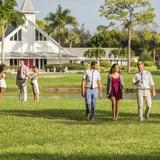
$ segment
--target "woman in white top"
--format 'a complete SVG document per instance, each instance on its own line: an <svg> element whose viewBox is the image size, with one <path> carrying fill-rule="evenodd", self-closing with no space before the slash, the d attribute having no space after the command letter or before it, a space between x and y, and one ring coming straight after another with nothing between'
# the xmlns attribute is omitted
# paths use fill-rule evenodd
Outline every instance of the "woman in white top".
<svg viewBox="0 0 160 160"><path fill-rule="evenodd" d="M39 102L39 92L38 77L38 70L36 66L33 66L32 69L33 72L30 76L31 80L31 84L34 97L34 101L37 102Z"/></svg>
<svg viewBox="0 0 160 160"><path fill-rule="evenodd" d="M2 65L0 67L0 100L3 96L6 88L6 83L5 78L4 67L6 66Z"/></svg>

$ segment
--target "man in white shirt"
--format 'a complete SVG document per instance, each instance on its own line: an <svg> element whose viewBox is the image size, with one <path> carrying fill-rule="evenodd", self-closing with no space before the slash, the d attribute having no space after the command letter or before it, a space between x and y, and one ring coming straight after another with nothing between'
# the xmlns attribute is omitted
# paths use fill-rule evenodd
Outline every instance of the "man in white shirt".
<svg viewBox="0 0 160 160"><path fill-rule="evenodd" d="M27 101L27 77L29 73L28 67L24 64L24 60L22 58L20 61L20 66L18 68L17 72L16 83L18 87L19 95L19 101Z"/></svg>
<svg viewBox="0 0 160 160"><path fill-rule="evenodd" d="M153 97L154 96L156 95L155 91L154 82L152 76L150 72L145 70L144 67L144 66L143 62L138 62L137 66L139 71L134 75L133 80L133 84L136 85L137 89L137 96L138 112L140 121L143 121L143 101L145 97L146 104L146 108L144 116L145 118L149 118L149 114L151 109L151 102L152 104L151 93Z"/></svg>
<svg viewBox="0 0 160 160"><path fill-rule="evenodd" d="M86 70L83 76L82 83L82 96L85 97L86 107L86 119L89 120L93 121L94 119L96 105L96 101L98 93L98 89L99 91L99 95L101 98L102 94L101 83L101 79L99 71L97 70L98 68L98 63L94 61L92 62L91 63L91 68L90 70Z"/></svg>

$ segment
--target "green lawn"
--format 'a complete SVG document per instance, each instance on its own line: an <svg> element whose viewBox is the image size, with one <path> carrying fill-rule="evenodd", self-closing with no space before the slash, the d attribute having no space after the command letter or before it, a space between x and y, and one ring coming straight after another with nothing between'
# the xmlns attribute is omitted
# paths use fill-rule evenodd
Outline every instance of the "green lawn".
<svg viewBox="0 0 160 160"><path fill-rule="evenodd" d="M17 89L15 83L15 76L11 75L8 75L7 80L7 84L8 88L5 99L0 101L0 160L136 160L160 160L160 115L159 100L154 100L150 119L140 123L137 119L137 105L135 100L123 100L121 103L121 109L120 120L117 122L112 121L111 104L109 100L105 99L97 100L96 121L92 123L84 121L85 109L84 99L70 99L62 98L58 99L42 98L39 104L35 104L31 98L28 102L21 103L17 101ZM44 90L51 87L79 87L82 75L83 74L55 74L51 75L40 75L39 82L41 89L41 96L46 95L54 96L57 93L47 94ZM132 88L132 84L131 81L133 74L124 73L125 82L127 88ZM160 79L159 73L158 71L153 73L157 88L160 88L160 83L158 83ZM102 83L105 84L105 80L107 75L103 73L102 76ZM10 98L6 96L13 95L14 97ZM31 97L31 92L29 89L29 93Z"/></svg>
<svg viewBox="0 0 160 160"><path fill-rule="evenodd" d="M137 108L135 100L123 100L121 103L121 117L119 121L115 122L111 120L111 112L110 101L103 99L97 101L96 121L92 123L84 121L85 108L83 99L42 99L40 103L36 104L31 100L25 103L18 102L14 99L5 99L0 102L0 160L136 160L156 160L160 159L160 116L159 101L153 101L153 106L150 119L140 123L137 119Z"/></svg>

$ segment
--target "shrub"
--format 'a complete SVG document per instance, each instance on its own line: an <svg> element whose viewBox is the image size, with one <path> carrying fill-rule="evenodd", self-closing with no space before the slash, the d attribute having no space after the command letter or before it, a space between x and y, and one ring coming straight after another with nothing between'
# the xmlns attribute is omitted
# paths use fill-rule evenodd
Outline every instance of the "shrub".
<svg viewBox="0 0 160 160"><path fill-rule="evenodd" d="M120 66L120 70L127 71L128 67L126 66Z"/></svg>
<svg viewBox="0 0 160 160"><path fill-rule="evenodd" d="M60 71L64 69L66 66L68 69L69 70L85 70L86 69L86 65L76 64L60 64L62 65L56 64L50 64L45 66L45 71L49 71L53 72L55 67L56 69L56 71Z"/></svg>
<svg viewBox="0 0 160 160"><path fill-rule="evenodd" d="M68 67L69 70L85 70L86 68L86 66L81 64L65 64L61 65L64 67Z"/></svg>
<svg viewBox="0 0 160 160"><path fill-rule="evenodd" d="M108 61L103 61L101 64L102 67L110 68L111 67L111 63Z"/></svg>
<svg viewBox="0 0 160 160"><path fill-rule="evenodd" d="M137 62L132 61L131 63L131 67L137 67Z"/></svg>
<svg viewBox="0 0 160 160"><path fill-rule="evenodd" d="M144 65L147 66L154 66L154 62L152 61L144 61Z"/></svg>
<svg viewBox="0 0 160 160"><path fill-rule="evenodd" d="M150 55L150 51L149 53L146 49L145 52L144 50L140 56L139 55L139 60L142 61L152 61L152 57Z"/></svg>

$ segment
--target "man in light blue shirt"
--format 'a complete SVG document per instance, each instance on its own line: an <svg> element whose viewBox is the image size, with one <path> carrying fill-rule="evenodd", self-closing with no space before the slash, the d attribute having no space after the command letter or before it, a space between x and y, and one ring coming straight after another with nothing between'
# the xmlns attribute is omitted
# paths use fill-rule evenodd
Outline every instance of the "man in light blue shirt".
<svg viewBox="0 0 160 160"><path fill-rule="evenodd" d="M99 93L100 97L102 96L101 81L101 79L99 71L97 70L98 68L98 63L94 61L92 62L91 63L91 68L90 70L86 70L83 76L82 83L82 96L85 97L86 107L86 119L89 120L93 121L94 119L96 104L97 94L99 89Z"/></svg>
<svg viewBox="0 0 160 160"><path fill-rule="evenodd" d="M144 67L144 66L143 62L139 62L137 65L139 71L134 75L133 80L132 80L134 85L136 85L137 89L137 96L138 112L140 121L143 121L143 100L145 97L146 104L146 108L144 116L145 118L149 118L149 115L151 107L152 100L151 99L151 93L153 97L154 96L156 95L155 91L154 82L152 76L150 72L145 70Z"/></svg>

